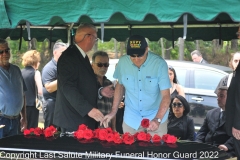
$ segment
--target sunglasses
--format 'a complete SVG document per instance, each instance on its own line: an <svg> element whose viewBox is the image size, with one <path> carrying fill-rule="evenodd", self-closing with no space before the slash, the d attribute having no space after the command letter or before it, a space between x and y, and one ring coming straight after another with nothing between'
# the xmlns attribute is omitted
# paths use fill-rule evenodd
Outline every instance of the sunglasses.
<svg viewBox="0 0 240 160"><path fill-rule="evenodd" d="M143 57L144 54L140 55L135 55L131 54L133 55L129 55L134 58L137 57Z"/></svg>
<svg viewBox="0 0 240 160"><path fill-rule="evenodd" d="M5 51L5 53L9 53L10 49L11 48L8 48L4 50L0 50L0 54L3 54Z"/></svg>
<svg viewBox="0 0 240 160"><path fill-rule="evenodd" d="M98 65L97 66L101 68L101 67L105 66L103 67L109 67L109 63L94 63Z"/></svg>
<svg viewBox="0 0 240 160"><path fill-rule="evenodd" d="M182 103L172 103L172 107L177 108L175 107L182 108L183 104L182 106Z"/></svg>

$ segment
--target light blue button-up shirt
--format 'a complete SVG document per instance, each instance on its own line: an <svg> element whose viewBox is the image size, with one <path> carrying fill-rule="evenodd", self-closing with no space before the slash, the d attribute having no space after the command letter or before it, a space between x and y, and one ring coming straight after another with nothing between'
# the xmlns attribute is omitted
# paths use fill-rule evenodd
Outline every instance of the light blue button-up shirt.
<svg viewBox="0 0 240 160"><path fill-rule="evenodd" d="M161 90L169 89L171 86L168 73L168 66L165 60L161 57L149 51L146 61L142 64L140 68L134 65L130 58L130 56L126 55L121 57L114 73L114 78L118 79L119 84L122 84L125 88L125 103L124 122L131 127L137 130L139 127L142 119L145 118L152 120L156 115L159 109L160 103L162 99ZM168 117L169 111L167 111L162 120L162 123L166 121Z"/></svg>
<svg viewBox="0 0 240 160"><path fill-rule="evenodd" d="M8 71L0 67L0 110L2 114L9 116L15 116L19 115L24 103L24 97L23 99L24 93L25 90L26 92L26 86L23 79L20 69L17 66L10 64L10 67Z"/></svg>

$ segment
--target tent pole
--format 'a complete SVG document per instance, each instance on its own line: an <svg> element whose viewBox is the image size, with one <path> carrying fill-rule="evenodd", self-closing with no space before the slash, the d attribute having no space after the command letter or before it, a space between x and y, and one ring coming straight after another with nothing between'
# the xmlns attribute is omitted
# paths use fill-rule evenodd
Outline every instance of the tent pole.
<svg viewBox="0 0 240 160"><path fill-rule="evenodd" d="M22 31L23 33L22 25L20 25L20 35L19 48L19 52L21 50L22 40Z"/></svg>
<svg viewBox="0 0 240 160"><path fill-rule="evenodd" d="M222 35L221 33L222 27L220 23L219 25L219 45L221 45L222 41L221 43L222 39L222 37L221 39Z"/></svg>
<svg viewBox="0 0 240 160"><path fill-rule="evenodd" d="M73 36L71 32L71 31L73 27L74 23L71 23L67 29L67 37L68 35L67 39L67 43L68 45L72 45L73 41L72 43L72 36Z"/></svg>
<svg viewBox="0 0 240 160"><path fill-rule="evenodd" d="M174 29L173 25L170 25L172 30L172 48L174 48Z"/></svg>

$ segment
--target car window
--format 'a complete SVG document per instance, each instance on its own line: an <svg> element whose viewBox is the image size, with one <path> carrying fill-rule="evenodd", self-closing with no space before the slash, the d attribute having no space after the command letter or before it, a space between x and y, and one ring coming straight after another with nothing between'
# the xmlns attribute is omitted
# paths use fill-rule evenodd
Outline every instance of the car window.
<svg viewBox="0 0 240 160"><path fill-rule="evenodd" d="M215 89L217 86L222 77L226 76L225 75L219 72L208 70L200 69L196 69L194 72L194 81L195 87L196 89L200 89L215 90Z"/></svg>
<svg viewBox="0 0 240 160"><path fill-rule="evenodd" d="M113 81L114 80L113 76L115 69L115 64L110 64L108 68L108 70L105 76L110 80Z"/></svg>
<svg viewBox="0 0 240 160"><path fill-rule="evenodd" d="M175 70L177 75L178 83L184 87L187 87L185 86L186 84L186 79L187 69L181 68L174 67L176 68L174 68Z"/></svg>

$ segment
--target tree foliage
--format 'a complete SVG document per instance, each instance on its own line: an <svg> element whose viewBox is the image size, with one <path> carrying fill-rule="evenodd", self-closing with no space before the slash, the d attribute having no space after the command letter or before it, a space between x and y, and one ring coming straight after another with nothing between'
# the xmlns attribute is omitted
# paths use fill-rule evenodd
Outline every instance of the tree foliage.
<svg viewBox="0 0 240 160"><path fill-rule="evenodd" d="M235 52L240 50L239 40L225 41L220 44L218 40L209 41L205 41L199 40L198 43L200 51L205 59L210 63L228 66L228 63L231 57L231 53ZM110 58L114 58L115 52L117 50L118 59L122 55L126 54L126 42L115 42L113 38L108 42L104 42L98 41L97 46L97 50L105 51L109 54ZM22 59L21 58L24 53L28 50L29 46L29 42L23 40L21 45L21 49L19 51L20 42L19 40L15 41L7 39L11 50L11 62L17 65L21 68L23 67L21 64ZM36 50L41 53L41 64L39 70L41 71L44 66L52 57L52 47L54 43L49 44L49 40L44 40L46 41L40 42L35 41L30 43L35 43ZM172 42L165 39L163 39L163 43L164 51L168 54L165 58L170 59L179 60L179 46L178 42L174 42L174 46L172 46ZM197 48L196 41L185 41L184 46L184 60L188 61L192 61L190 53ZM150 50L158 55L162 56L162 49L159 41L148 41ZM94 50L90 51L90 55L93 55Z"/></svg>

